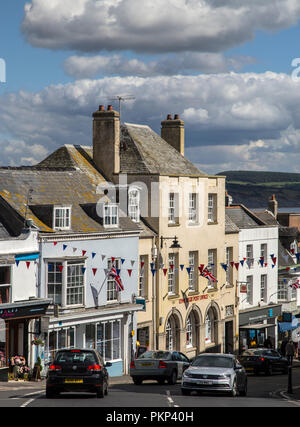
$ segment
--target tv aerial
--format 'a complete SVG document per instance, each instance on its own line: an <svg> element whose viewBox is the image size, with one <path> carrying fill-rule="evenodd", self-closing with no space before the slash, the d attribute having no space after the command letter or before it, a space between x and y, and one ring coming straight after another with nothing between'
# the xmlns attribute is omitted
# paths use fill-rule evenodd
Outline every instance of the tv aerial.
<svg viewBox="0 0 300 427"><path fill-rule="evenodd" d="M134 96L130 95L117 95L115 96L107 97L109 100L114 101L118 101L119 107L120 121L121 123L122 109L122 102L128 101L131 100L135 100L136 98Z"/></svg>

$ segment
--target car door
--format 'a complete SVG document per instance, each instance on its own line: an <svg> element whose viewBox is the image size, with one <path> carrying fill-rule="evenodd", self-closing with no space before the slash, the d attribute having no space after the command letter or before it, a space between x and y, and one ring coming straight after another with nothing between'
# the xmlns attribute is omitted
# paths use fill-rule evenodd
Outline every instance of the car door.
<svg viewBox="0 0 300 427"><path fill-rule="evenodd" d="M244 385L246 377L245 370L244 368L237 359L234 359L233 364L236 375L237 383L238 388L241 389L245 386Z"/></svg>
<svg viewBox="0 0 300 427"><path fill-rule="evenodd" d="M172 360L174 360L176 364L177 370L178 378L181 378L183 373L183 362L181 358L179 353L177 352L173 352L172 356Z"/></svg>
<svg viewBox="0 0 300 427"><path fill-rule="evenodd" d="M188 358L183 353L179 353L180 356L183 363L183 372L190 366L190 362Z"/></svg>

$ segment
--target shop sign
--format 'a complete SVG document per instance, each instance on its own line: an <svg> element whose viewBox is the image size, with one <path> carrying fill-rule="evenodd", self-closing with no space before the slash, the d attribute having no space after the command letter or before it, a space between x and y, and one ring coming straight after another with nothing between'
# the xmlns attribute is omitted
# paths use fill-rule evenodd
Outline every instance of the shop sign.
<svg viewBox="0 0 300 427"><path fill-rule="evenodd" d="M40 305L38 306L30 306L11 308L0 309L0 318L4 320L9 320L32 316L33 317L41 316L41 315L45 314L48 305Z"/></svg>
<svg viewBox="0 0 300 427"><path fill-rule="evenodd" d="M192 302L201 300L205 300L209 298L209 295L207 294L205 295L200 295L189 297L188 298L188 302ZM185 302L185 301L183 298L179 300L179 304L181 304Z"/></svg>

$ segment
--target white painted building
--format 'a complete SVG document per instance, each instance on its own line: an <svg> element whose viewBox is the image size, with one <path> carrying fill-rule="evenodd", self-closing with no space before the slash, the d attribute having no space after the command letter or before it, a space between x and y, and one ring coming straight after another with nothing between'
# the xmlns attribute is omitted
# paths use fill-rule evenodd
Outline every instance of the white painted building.
<svg viewBox="0 0 300 427"><path fill-rule="evenodd" d="M273 346L277 347L278 336L277 319L281 312L281 306L278 302L278 225L267 225L257 216L242 205L234 205L226 208L226 213L230 218L240 229L239 236L239 259L235 262L240 264L238 268L237 295L239 301L240 351L250 346L250 343L255 341L257 345L262 345L267 337L271 339Z"/></svg>

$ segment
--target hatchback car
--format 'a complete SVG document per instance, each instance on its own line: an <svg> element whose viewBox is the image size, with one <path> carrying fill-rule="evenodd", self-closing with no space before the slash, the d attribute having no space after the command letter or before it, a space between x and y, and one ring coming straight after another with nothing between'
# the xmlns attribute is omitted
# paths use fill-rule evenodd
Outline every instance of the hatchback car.
<svg viewBox="0 0 300 427"><path fill-rule="evenodd" d="M275 350L271 349L259 348L254 348L245 351L239 358L240 363L243 365L248 373L252 373L257 375L262 372L266 375L271 375L275 372L280 372L286 374L288 373L288 360Z"/></svg>
<svg viewBox="0 0 300 427"><path fill-rule="evenodd" d="M53 397L61 392L87 392L96 393L97 397L102 398L108 394L109 378L108 373L106 368L112 365L109 361L106 365L98 352L92 349L64 349L58 351L55 356L54 360L50 365L48 371L46 385L46 397L49 398Z"/></svg>
<svg viewBox="0 0 300 427"><path fill-rule="evenodd" d="M217 354L205 354L205 353L196 357L189 368L184 373L182 378L181 389L183 395L189 395L192 391L205 392L225 392L229 393L234 397L238 395L246 396L247 392L247 375L245 370L233 355Z"/></svg>
<svg viewBox="0 0 300 427"><path fill-rule="evenodd" d="M174 351L147 351L130 363L130 375L135 384L141 384L144 380L148 380L152 379L158 381L159 384L163 384L167 380L169 384L175 384L178 379L182 378L183 372L189 367L190 363L189 359L182 353Z"/></svg>

